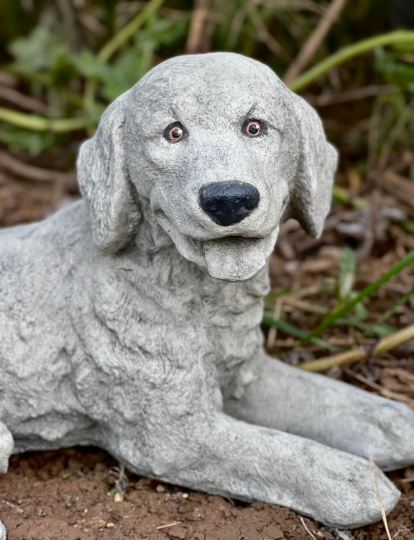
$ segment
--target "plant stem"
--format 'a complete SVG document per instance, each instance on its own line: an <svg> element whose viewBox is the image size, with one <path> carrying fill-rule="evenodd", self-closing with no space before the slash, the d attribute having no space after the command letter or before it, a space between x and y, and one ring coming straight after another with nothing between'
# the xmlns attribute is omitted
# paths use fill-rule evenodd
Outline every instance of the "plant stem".
<svg viewBox="0 0 414 540"><path fill-rule="evenodd" d="M42 117L38 117L4 108L0 108L0 120L27 129L35 131L49 131L59 133L81 130L86 128L94 123L91 119L83 117L81 118L59 119L48 118Z"/></svg>
<svg viewBox="0 0 414 540"><path fill-rule="evenodd" d="M105 45L98 54L98 59L104 62L108 61L115 52L120 47L137 32L140 27L147 21L150 16L160 8L164 1L165 0L150 0L143 10L141 11L124 27L109 41ZM94 99L97 85L95 80L91 79L87 79L85 84L84 99L84 106L86 111L92 111L94 107Z"/></svg>
<svg viewBox="0 0 414 540"><path fill-rule="evenodd" d="M317 50L321 45L324 39L338 18L340 13L344 7L346 0L332 0L316 27L303 45L298 55L289 67L284 77L284 82L288 83L293 80L308 66Z"/></svg>
<svg viewBox="0 0 414 540"><path fill-rule="evenodd" d="M116 51L120 47L137 32L138 29L147 21L150 16L159 9L164 2L164 0L150 0L143 10L141 11L124 27L109 41L105 45L98 54L98 58L104 62L108 60Z"/></svg>
<svg viewBox="0 0 414 540"><path fill-rule="evenodd" d="M301 369L314 372L323 372L333 367L351 364L388 351L404 343L409 340L414 338L414 325L412 325L407 327L381 339L372 351L362 347L320 359L306 362L298 366Z"/></svg>
<svg viewBox="0 0 414 540"><path fill-rule="evenodd" d="M302 339L307 339L308 335L305 331L294 325L282 319L274 319L272 312L265 311L262 321L262 325L266 327L267 326L274 327L280 330L297 338ZM338 350L337 347L319 338L310 338L311 343L332 351Z"/></svg>
<svg viewBox="0 0 414 540"><path fill-rule="evenodd" d="M392 316L398 307L406 303L409 299L414 293L414 286L410 291L403 295L400 299L396 301L392 307L381 315L378 319L375 324L380 324L384 322L391 316Z"/></svg>
<svg viewBox="0 0 414 540"><path fill-rule="evenodd" d="M325 329L333 324L337 318L342 317L352 309L359 303L378 289L382 284L386 282L403 269L410 264L414 262L414 251L412 251L404 258L376 281L365 288L353 299L343 304L339 305L331 311L313 331L304 339L304 343L308 342L313 338L321 333Z"/></svg>
<svg viewBox="0 0 414 540"><path fill-rule="evenodd" d="M414 31L397 30L397 31L378 35L355 43L344 48L333 54L290 82L288 86L292 91L297 92L302 90L334 67L345 62L354 57L369 51L377 47L382 46L391 45L397 43L403 43L414 42Z"/></svg>

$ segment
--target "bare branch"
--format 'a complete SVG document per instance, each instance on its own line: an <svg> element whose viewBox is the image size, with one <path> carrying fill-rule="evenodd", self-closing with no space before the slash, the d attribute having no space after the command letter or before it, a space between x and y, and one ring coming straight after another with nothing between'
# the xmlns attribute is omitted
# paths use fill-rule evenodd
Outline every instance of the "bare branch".
<svg viewBox="0 0 414 540"><path fill-rule="evenodd" d="M210 0L196 0L194 9L192 14L191 23L186 45L186 50L187 54L193 54L198 53L202 42L205 25L208 17L209 6Z"/></svg>
<svg viewBox="0 0 414 540"><path fill-rule="evenodd" d="M6 170L20 177L30 180L47 183L61 183L65 185L65 187L72 188L76 185L76 175L75 171L64 172L45 169L26 164L15 158L6 152L0 150L0 169Z"/></svg>
<svg viewBox="0 0 414 540"><path fill-rule="evenodd" d="M304 44L300 52L287 71L284 77L284 82L288 83L300 74L307 66L320 46L323 40L336 20L345 5L346 0L333 0L319 23L308 39Z"/></svg>

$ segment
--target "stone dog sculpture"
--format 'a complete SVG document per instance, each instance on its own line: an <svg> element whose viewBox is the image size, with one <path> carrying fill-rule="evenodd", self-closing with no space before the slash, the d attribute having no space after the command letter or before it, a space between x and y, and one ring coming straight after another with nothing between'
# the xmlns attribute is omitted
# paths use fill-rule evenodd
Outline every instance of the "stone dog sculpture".
<svg viewBox="0 0 414 540"><path fill-rule="evenodd" d="M414 413L406 407L320 375L303 372L265 355L260 327L264 296L269 289L267 262L276 241L281 220L294 216L311 236L320 236L330 203L337 153L326 141L319 117L305 101L291 92L270 69L257 62L235 54L219 53L175 58L158 65L105 111L95 136L81 146L78 164L79 185L84 199L40 223L0 231L0 469L5 473L10 453L91 444L105 449L136 473L191 488L251 501L257 499L286 506L331 526L354 527L381 519L381 510L368 455L385 471L414 463ZM395 506L400 493L378 469L379 494L387 512Z"/></svg>

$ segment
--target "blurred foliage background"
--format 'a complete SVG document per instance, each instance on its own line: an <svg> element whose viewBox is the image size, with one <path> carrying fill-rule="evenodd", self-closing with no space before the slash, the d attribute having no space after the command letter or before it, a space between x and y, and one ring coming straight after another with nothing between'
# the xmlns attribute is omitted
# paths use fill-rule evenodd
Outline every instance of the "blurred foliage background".
<svg viewBox="0 0 414 540"><path fill-rule="evenodd" d="M91 133L106 105L130 87L154 65L174 55L213 51L232 51L253 57L265 63L290 82L309 66L317 64L343 48L375 35L393 31L397 28L414 26L414 6L412 0L361 0L357 2L314 0L155 0L148 1L82 0L3 0L0 4L0 64L0 141L13 150L24 150L34 157L55 146L67 146L68 152L63 167L71 167L80 140ZM341 151L341 168L354 167L362 174L374 169L385 169L396 153L414 145L414 38L400 41L385 47L378 46L335 67L299 90L324 118L328 135ZM324 23L327 28L302 68L292 71L292 66ZM41 122L46 118L55 119L55 123Z"/></svg>

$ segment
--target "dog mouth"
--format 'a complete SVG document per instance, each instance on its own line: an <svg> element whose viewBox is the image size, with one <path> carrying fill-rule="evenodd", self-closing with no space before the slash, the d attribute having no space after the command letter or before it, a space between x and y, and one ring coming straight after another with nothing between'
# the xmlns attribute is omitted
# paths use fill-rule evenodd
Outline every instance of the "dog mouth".
<svg viewBox="0 0 414 540"><path fill-rule="evenodd" d="M237 235L220 236L213 238L198 238L184 234L178 230L162 211L158 210L156 214L158 222L174 243L177 249L182 256L207 271L211 277L228 281L244 281L252 277L265 267L268 258L272 252L278 235L279 227L262 237L257 236Z"/></svg>
<svg viewBox="0 0 414 540"><path fill-rule="evenodd" d="M252 277L260 271L266 264L267 258L273 249L275 239L272 245L271 234L264 238L250 238L238 236L231 236L202 242L202 246L204 250L204 258L208 273L213 277L230 281L243 281Z"/></svg>

